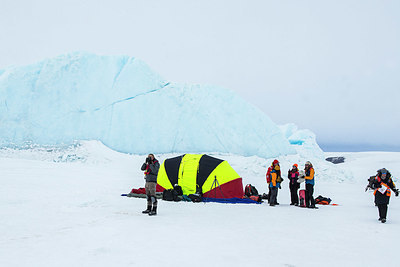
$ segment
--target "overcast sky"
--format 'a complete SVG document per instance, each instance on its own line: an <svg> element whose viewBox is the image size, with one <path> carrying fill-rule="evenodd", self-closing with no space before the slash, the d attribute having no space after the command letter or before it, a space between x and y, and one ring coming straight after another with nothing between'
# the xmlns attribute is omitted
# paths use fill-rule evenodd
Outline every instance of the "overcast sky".
<svg viewBox="0 0 400 267"><path fill-rule="evenodd" d="M274 0L121 0L103 1L99 0L35 1L0 0L0 70L12 65L23 65L74 51L84 51L110 55L127 55L143 59L157 72L169 81L219 85L234 91L258 107L278 124L293 122L316 133L318 142L326 149L349 150L367 148L400 150L400 1L370 0L339 0L333 1L311 0Z"/></svg>

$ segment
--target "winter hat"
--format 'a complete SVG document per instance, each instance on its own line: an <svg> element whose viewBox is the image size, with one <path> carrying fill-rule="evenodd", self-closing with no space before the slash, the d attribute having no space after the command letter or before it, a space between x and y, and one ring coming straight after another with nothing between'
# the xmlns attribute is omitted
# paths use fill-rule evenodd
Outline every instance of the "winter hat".
<svg viewBox="0 0 400 267"><path fill-rule="evenodd" d="M388 172L385 168L381 168L383 169L378 170L378 174L381 178L386 179L388 176ZM384 175L386 176L383 176Z"/></svg>

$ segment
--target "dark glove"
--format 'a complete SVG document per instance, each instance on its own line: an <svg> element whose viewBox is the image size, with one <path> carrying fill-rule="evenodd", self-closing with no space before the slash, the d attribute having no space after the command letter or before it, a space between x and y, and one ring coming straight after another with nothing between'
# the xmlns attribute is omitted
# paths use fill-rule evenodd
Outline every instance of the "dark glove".
<svg viewBox="0 0 400 267"><path fill-rule="evenodd" d="M146 164L149 164L150 162L150 158L148 156L146 159Z"/></svg>
<svg viewBox="0 0 400 267"><path fill-rule="evenodd" d="M397 188L394 192L396 197L400 196L399 195L399 190Z"/></svg>

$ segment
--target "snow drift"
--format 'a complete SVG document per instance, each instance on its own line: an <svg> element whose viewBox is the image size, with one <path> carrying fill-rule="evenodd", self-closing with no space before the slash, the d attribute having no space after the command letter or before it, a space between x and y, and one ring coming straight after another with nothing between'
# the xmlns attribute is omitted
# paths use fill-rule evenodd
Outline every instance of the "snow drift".
<svg viewBox="0 0 400 267"><path fill-rule="evenodd" d="M296 149L282 133L278 126L265 114L230 91L216 86L204 85L183 85L170 83L154 72L143 62L135 58L124 56L101 56L85 53L72 53L27 66L9 68L0 73L0 147L10 146L23 147L27 142L40 145L50 145L71 144L76 140L99 140L107 146L120 152L142 154L150 152L158 153L217 152L238 154L246 156L255 155L266 158L296 153Z"/></svg>

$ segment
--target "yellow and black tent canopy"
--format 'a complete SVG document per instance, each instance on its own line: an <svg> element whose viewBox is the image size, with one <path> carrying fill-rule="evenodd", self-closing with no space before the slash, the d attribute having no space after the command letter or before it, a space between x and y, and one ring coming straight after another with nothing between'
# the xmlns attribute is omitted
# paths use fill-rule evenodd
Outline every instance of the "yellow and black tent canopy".
<svg viewBox="0 0 400 267"><path fill-rule="evenodd" d="M158 185L165 189L172 189L176 183L182 187L183 194L188 195L201 191L203 193L203 197L218 198L243 198L243 188L242 179L230 165L226 161L206 155L198 154L186 154L184 155L168 159L163 162L160 168L157 179Z"/></svg>

